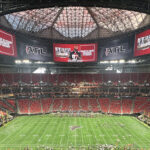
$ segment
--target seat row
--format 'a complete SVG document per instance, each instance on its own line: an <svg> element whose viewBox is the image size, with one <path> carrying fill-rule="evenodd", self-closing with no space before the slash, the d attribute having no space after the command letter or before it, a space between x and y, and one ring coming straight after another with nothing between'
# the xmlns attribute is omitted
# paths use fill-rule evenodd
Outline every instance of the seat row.
<svg viewBox="0 0 150 150"><path fill-rule="evenodd" d="M18 100L18 112L21 114L33 114L40 113L59 112L90 112L88 111L97 112L109 113L118 114L129 114L146 112L150 112L150 102L149 98L138 97L135 99L131 99L113 100L108 98L92 99L56 99L46 98L38 100L28 100L26 99L22 100Z"/></svg>

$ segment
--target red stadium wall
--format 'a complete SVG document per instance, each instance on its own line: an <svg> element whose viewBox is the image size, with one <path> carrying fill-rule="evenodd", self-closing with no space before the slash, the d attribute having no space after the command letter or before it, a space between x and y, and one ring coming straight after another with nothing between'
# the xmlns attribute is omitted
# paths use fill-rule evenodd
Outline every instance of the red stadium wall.
<svg viewBox="0 0 150 150"><path fill-rule="evenodd" d="M150 101L148 98L144 100L140 97L135 98L137 99L131 99L113 100L109 98L89 99L63 99L65 98L59 99L51 99L51 98L36 100L18 100L19 114L33 114L42 113L61 112L98 112L114 114L127 114L144 113L148 115L150 111Z"/></svg>
<svg viewBox="0 0 150 150"><path fill-rule="evenodd" d="M13 100L7 99L7 103L0 99L0 108L2 107L6 110L8 110L13 113L19 112L17 113L22 114L30 114L45 113L61 111L62 112L68 111L75 112L83 111L84 112L98 112L100 111L104 113L124 114L143 113L148 114L150 111L150 102L149 97L138 97L131 99L118 99L120 100L109 98L69 98L71 99L63 98L57 98L53 97L53 98L48 97L50 98L32 99L34 100L28 99L20 99L16 101L18 101L17 106L15 100ZM83 82L93 83L93 82L98 84L103 82L107 82L111 80L114 84L117 84L119 80L121 83L125 83L130 81L131 80L136 84L134 85L143 84L146 80L149 84L150 82L150 74L146 73L126 73L122 74L55 74L51 75L45 74L0 74L0 85L3 86L3 84L9 84L7 85L15 84L17 85L19 80L26 83L30 83L31 81L34 83L38 83L41 81L48 83L53 83L53 85L59 84L63 82L67 81L71 83L79 83L85 81Z"/></svg>

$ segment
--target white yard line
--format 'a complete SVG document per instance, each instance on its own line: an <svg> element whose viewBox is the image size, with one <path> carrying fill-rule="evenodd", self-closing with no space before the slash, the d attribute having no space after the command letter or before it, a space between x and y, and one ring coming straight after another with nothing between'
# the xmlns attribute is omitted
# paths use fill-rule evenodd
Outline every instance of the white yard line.
<svg viewBox="0 0 150 150"><path fill-rule="evenodd" d="M140 145L138 144L141 143L142 145L143 143L148 144L146 143L144 142L147 141L149 144L149 140L146 139L148 138L145 138L141 135L139 135L145 139L145 140L145 141L141 141L141 140L138 136L136 132L133 130L132 129L132 133L128 128L126 128L131 135L133 135L133 132L135 136L132 137L134 137L140 142L135 144L137 144L140 148ZM124 123L125 124L124 120L122 120Z"/></svg>
<svg viewBox="0 0 150 150"><path fill-rule="evenodd" d="M128 133L124 132L124 130L120 130L123 134L120 134L118 130L117 135L118 133L121 138L122 138L122 136L127 134ZM126 145L122 142L122 139L118 139L121 141L119 141L123 147L124 146ZM118 126L112 126L113 131L115 131L116 131L116 127ZM113 121L111 117L110 120L112 120L112 122L114 122L115 118L113 118ZM119 121L117 120L116 120L115 123ZM115 132L114 136L116 133L117 132ZM129 142L128 144L130 144ZM125 133L126 134L124 134L124 133ZM119 137L118 136L118 138L119 138ZM117 144L117 141L116 142Z"/></svg>
<svg viewBox="0 0 150 150"><path fill-rule="evenodd" d="M53 131L56 127L57 126L53 125L53 129L50 130ZM46 142L47 143L49 143L47 141L52 137L50 136L55 136L53 135L49 136L50 138L47 139ZM55 123L51 121L53 121L53 118L50 118L50 122L53 123ZM57 120L59 119L58 117ZM46 145L47 145L48 144L46 144Z"/></svg>
<svg viewBox="0 0 150 150"><path fill-rule="evenodd" d="M60 131L60 128L62 124L61 124L61 122L59 124L57 124L57 129L56 129L56 126L54 126L56 130L55 135L53 135L54 138L53 138L53 140L52 140L53 142L52 142L52 145L55 145L53 143L55 141L55 139L57 140L57 137L60 135L60 133L58 133ZM57 120L59 120L60 119L59 116ZM58 142L58 141L57 141Z"/></svg>
<svg viewBox="0 0 150 150"><path fill-rule="evenodd" d="M92 138L94 136L96 143L97 145L97 138L95 133L94 132L93 128L91 124L91 118L88 118L88 121L93 134L92 133ZM94 121L93 120L93 122L94 122Z"/></svg>
<svg viewBox="0 0 150 150"><path fill-rule="evenodd" d="M84 145L83 135L82 130L83 129L80 130L81 132L82 144L80 145ZM81 119L83 118L79 118L80 120L80 126L82 126L82 122Z"/></svg>
<svg viewBox="0 0 150 150"><path fill-rule="evenodd" d="M88 126L89 125L85 124L84 125L86 128L89 133L89 131ZM88 137L89 145L93 144L91 142L91 139L90 141ZM89 118L84 118L87 119ZM84 123L85 123L85 122L84 121ZM87 133L86 132L86 134L87 134ZM85 136L86 136L86 135L85 134ZM86 137L86 139L87 139L87 138Z"/></svg>
<svg viewBox="0 0 150 150"><path fill-rule="evenodd" d="M77 121L75 116L75 125L77 125ZM75 147L76 145L76 135L75 137ZM75 130L75 136L76 134L76 128Z"/></svg>
<svg viewBox="0 0 150 150"><path fill-rule="evenodd" d="M62 139L63 139L65 135L63 135L62 137L61 135L60 144L61 146L62 144ZM64 133L65 129L65 123L63 126L63 129L62 129ZM63 119L64 119L64 118L63 117Z"/></svg>
<svg viewBox="0 0 150 150"><path fill-rule="evenodd" d="M5 138L1 141L0 142L1 143L5 141L7 139L12 136L13 137L20 134L20 132L25 131L22 129L26 128L26 126L27 123L28 125L28 123L29 121L30 123L31 117L28 122L26 122L26 124L24 124L24 126L19 130L18 131L16 135L16 132L14 136L14 133L12 133ZM11 141L15 139L16 138L12 138L12 140Z"/></svg>
<svg viewBox="0 0 150 150"><path fill-rule="evenodd" d="M67 146L69 146L68 142L69 143L69 140L68 140L69 139L69 136L70 134L67 135ZM68 134L71 131L68 129L68 126L66 126L66 131L67 131L67 129L68 129ZM70 124L70 120L69 120L69 124L68 125ZM68 118L67 118L68 119ZM68 121L68 120L67 121Z"/></svg>
<svg viewBox="0 0 150 150"><path fill-rule="evenodd" d="M104 143L105 141L105 145L107 143L105 139L105 137L104 139L102 135L101 138L102 136ZM97 125L96 122L95 125ZM99 134L99 136L100 136L100 135Z"/></svg>
<svg viewBox="0 0 150 150"><path fill-rule="evenodd" d="M107 128L106 130L104 126L103 128L106 136L107 134L110 138L112 144L113 143L112 138L110 135L107 131ZM105 138L105 137L104 136L104 138ZM107 143L106 142L106 144L107 144Z"/></svg>
<svg viewBox="0 0 150 150"><path fill-rule="evenodd" d="M49 122L47 122L47 125L43 132L43 133L40 137L40 141L44 135L45 137L45 134L44 134L47 130L49 126ZM43 130L42 126L41 129ZM42 144L43 146L43 143Z"/></svg>

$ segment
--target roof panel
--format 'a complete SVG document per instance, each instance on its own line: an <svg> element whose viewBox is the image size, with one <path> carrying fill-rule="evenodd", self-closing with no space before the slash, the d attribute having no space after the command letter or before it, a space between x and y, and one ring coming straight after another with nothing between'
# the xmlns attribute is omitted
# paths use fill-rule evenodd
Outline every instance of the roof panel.
<svg viewBox="0 0 150 150"><path fill-rule="evenodd" d="M31 32L39 32L52 27L56 29L59 33L65 37L72 38L79 37L83 38L97 28L103 28L114 33L119 31L120 32L124 32L137 29L141 24L147 15L147 14L131 11L115 9L108 8L94 7L63 7L65 8L57 7L50 7L52 8L37 9L24 11L5 15L6 18L13 28L17 30L21 30Z"/></svg>

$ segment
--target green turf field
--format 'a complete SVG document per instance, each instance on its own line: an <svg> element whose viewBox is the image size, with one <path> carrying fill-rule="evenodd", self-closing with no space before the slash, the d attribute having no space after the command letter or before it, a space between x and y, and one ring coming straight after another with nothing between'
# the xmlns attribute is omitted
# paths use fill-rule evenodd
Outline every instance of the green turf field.
<svg viewBox="0 0 150 150"><path fill-rule="evenodd" d="M103 116L94 118L74 117L53 117L50 115L45 115L41 116L26 116L18 117L3 127L0 127L0 150L6 149L6 148L11 150L22 149L19 147L24 147L28 146L33 148L39 145L44 145L50 147L61 147L65 149L66 147L73 146L77 147L80 146L87 146L89 145L94 147L97 144L109 144L118 145L121 147L128 144L132 144L135 146L133 147L149 149L150 147L150 128L133 117L121 116Z"/></svg>

